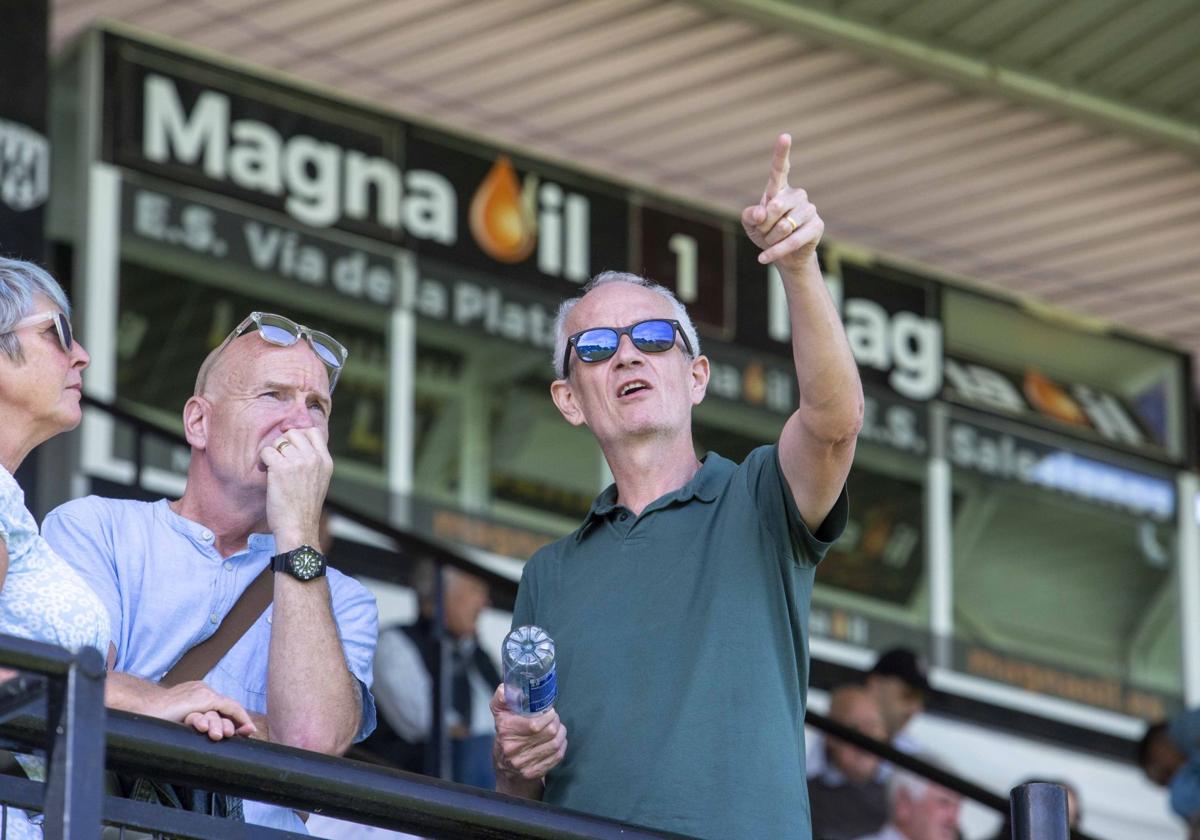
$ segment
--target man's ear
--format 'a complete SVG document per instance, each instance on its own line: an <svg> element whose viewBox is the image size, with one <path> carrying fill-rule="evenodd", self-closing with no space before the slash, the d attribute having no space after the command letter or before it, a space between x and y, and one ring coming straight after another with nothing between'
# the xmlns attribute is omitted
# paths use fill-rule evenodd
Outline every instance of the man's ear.
<svg viewBox="0 0 1200 840"><path fill-rule="evenodd" d="M710 374L709 362L706 356L701 355L692 360L691 369L692 383L691 396L693 405L699 405L705 397Z"/></svg>
<svg viewBox="0 0 1200 840"><path fill-rule="evenodd" d="M556 406L564 418L574 426L586 425L586 421L581 410L576 401L572 387L567 379L558 379L551 384L551 396Z"/></svg>
<svg viewBox="0 0 1200 840"><path fill-rule="evenodd" d="M185 436L190 446L199 450L205 450L207 439L207 427L211 409L211 403L202 396L191 396L185 404L183 416Z"/></svg>

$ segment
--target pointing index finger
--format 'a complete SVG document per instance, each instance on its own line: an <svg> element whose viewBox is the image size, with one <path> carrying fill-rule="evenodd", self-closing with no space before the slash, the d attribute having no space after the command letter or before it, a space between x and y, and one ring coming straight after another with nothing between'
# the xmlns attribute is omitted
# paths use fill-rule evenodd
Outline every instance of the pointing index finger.
<svg viewBox="0 0 1200 840"><path fill-rule="evenodd" d="M790 168L790 158L791 138L790 134L785 133L780 135L775 144L772 157L771 172L763 196L763 204L771 199L781 190L787 187L787 179Z"/></svg>

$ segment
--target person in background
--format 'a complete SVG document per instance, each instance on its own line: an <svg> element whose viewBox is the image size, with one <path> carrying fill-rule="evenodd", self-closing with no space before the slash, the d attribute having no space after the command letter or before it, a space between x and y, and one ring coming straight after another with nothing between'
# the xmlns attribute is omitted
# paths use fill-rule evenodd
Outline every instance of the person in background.
<svg viewBox="0 0 1200 840"><path fill-rule="evenodd" d="M925 709L925 702L930 690L925 668L917 654L908 648L899 647L889 649L880 654L875 663L865 676L863 684L882 716L886 732L884 740L897 749L910 754L920 751L920 745L904 731L911 720ZM826 753L823 746L824 734L810 727L806 732L806 765L810 778L822 776L826 768ZM880 764L877 771L877 779L883 782L891 771L891 765L885 762Z"/></svg>
<svg viewBox="0 0 1200 840"><path fill-rule="evenodd" d="M108 649L109 617L102 603L85 582L42 537L13 474L32 450L56 435L75 428L81 421L81 374L89 362L88 353L72 334L69 302L54 278L34 263L0 257L0 633L57 645L73 651L92 646L104 657ZM19 809L6 808L7 840L26 840L43 836L37 820ZM18 755L15 759L30 778L42 779L45 769L42 762ZM19 678L17 672L0 667L0 684Z"/></svg>
<svg viewBox="0 0 1200 840"><path fill-rule="evenodd" d="M961 797L956 793L906 770L896 767L887 783L888 805L888 821L878 832L864 836L859 840L958 840ZM937 765L936 761L920 755L928 763Z"/></svg>
<svg viewBox="0 0 1200 840"><path fill-rule="evenodd" d="M787 301L799 404L773 444L753 449L739 465L711 451L699 459L692 429L692 409L705 398L710 368L689 315L670 291L641 276L604 272L559 308L551 399L567 422L592 432L614 477L575 532L539 550L523 568L512 625L538 625L556 641L558 699L554 709L526 718L508 711L502 686L493 694L498 791L666 831L713 838L750 837L805 840L811 836L803 751L803 724L809 674L808 619L815 569L845 527L848 505L845 486L863 417L863 395L854 357L819 267L817 246L825 226L804 190L788 185L791 137L781 134L774 148L768 181L759 202L742 211L743 230L759 251L758 262L778 269Z"/></svg>
<svg viewBox="0 0 1200 840"><path fill-rule="evenodd" d="M877 756L833 737L826 736L822 747L825 753L824 771L808 779L809 795L812 812L813 837L817 840L848 840L879 829L887 820L886 785L878 776L882 761ZM871 695L860 685L846 685L834 691L831 698L829 717L834 721L879 741L886 742L887 732L878 706Z"/></svg>
<svg viewBox="0 0 1200 840"><path fill-rule="evenodd" d="M1169 721L1161 721L1149 726L1138 746L1137 761L1150 783L1168 789L1170 808L1187 823L1190 840L1200 840L1200 709L1191 709L1180 713Z"/></svg>
<svg viewBox="0 0 1200 840"><path fill-rule="evenodd" d="M434 629L438 570L434 563L424 560L414 569L413 586L417 594L420 614L414 623L381 631L374 662L375 695L381 716L375 733L361 747L400 769L428 773L431 766L432 675L440 648ZM489 705L493 689L500 680L498 668L490 655L481 648L477 635L477 619L490 602L489 586L483 579L452 567L444 566L443 618L450 651L445 661L449 668L446 725L451 747L452 780L490 789L496 784L491 756L495 731Z"/></svg>
<svg viewBox="0 0 1200 840"><path fill-rule="evenodd" d="M922 712L930 689L925 667L919 658L911 649L899 647L883 652L867 675L864 684L867 691L872 695L883 717L890 742L898 749L910 753L918 751L919 745L903 732L914 717Z"/></svg>
<svg viewBox="0 0 1200 840"><path fill-rule="evenodd" d="M241 735L337 756L374 729L375 707L369 688L377 627L376 600L360 583L329 567L320 551L320 517L333 466L327 443L332 394L347 353L337 340L278 315L254 311L206 358L183 410L183 427L192 452L182 498L150 503L90 496L59 507L48 515L43 526L47 540L89 581L107 608L112 628L112 664L106 687L106 702L152 716L194 724L214 740ZM213 634L245 590L260 577L268 587L271 602L203 677L168 686L159 682L190 648ZM245 821L303 833L305 824L292 809L246 800Z"/></svg>

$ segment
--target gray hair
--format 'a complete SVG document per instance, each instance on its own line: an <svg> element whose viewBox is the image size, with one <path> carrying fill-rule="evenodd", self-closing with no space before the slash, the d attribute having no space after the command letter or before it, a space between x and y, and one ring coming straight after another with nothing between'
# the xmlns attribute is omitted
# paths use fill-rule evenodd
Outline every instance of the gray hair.
<svg viewBox="0 0 1200 840"><path fill-rule="evenodd" d="M694 326L684 306L677 298L671 290L646 278L627 272L609 270L597 275L584 286L579 296L565 300L559 307L555 320L555 340L552 364L557 379L565 379L568 373L563 368L563 361L567 343L565 328L567 318L576 305L590 292L600 286L615 282L624 282L647 289L661 296L671 304L674 311L674 318L680 323L682 331L691 348L694 357L701 354L700 342Z"/></svg>
<svg viewBox="0 0 1200 840"><path fill-rule="evenodd" d="M32 262L0 257L0 351L14 362L20 363L25 361L19 339L12 331L17 323L32 312L35 296L40 293L46 297L69 317L71 312L69 303L61 287L48 272Z"/></svg>

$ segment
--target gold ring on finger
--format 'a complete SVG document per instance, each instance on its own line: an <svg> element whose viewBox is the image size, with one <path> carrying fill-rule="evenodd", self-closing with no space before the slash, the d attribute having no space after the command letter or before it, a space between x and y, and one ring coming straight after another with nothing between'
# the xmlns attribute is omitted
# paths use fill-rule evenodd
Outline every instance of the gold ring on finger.
<svg viewBox="0 0 1200 840"><path fill-rule="evenodd" d="M285 448L292 446L291 441L285 439L278 442L275 446L276 450L282 455Z"/></svg>
<svg viewBox="0 0 1200 840"><path fill-rule="evenodd" d="M797 230L799 226L797 222L789 215L785 216L785 220L791 224L791 229L789 232L788 236L792 235Z"/></svg>

